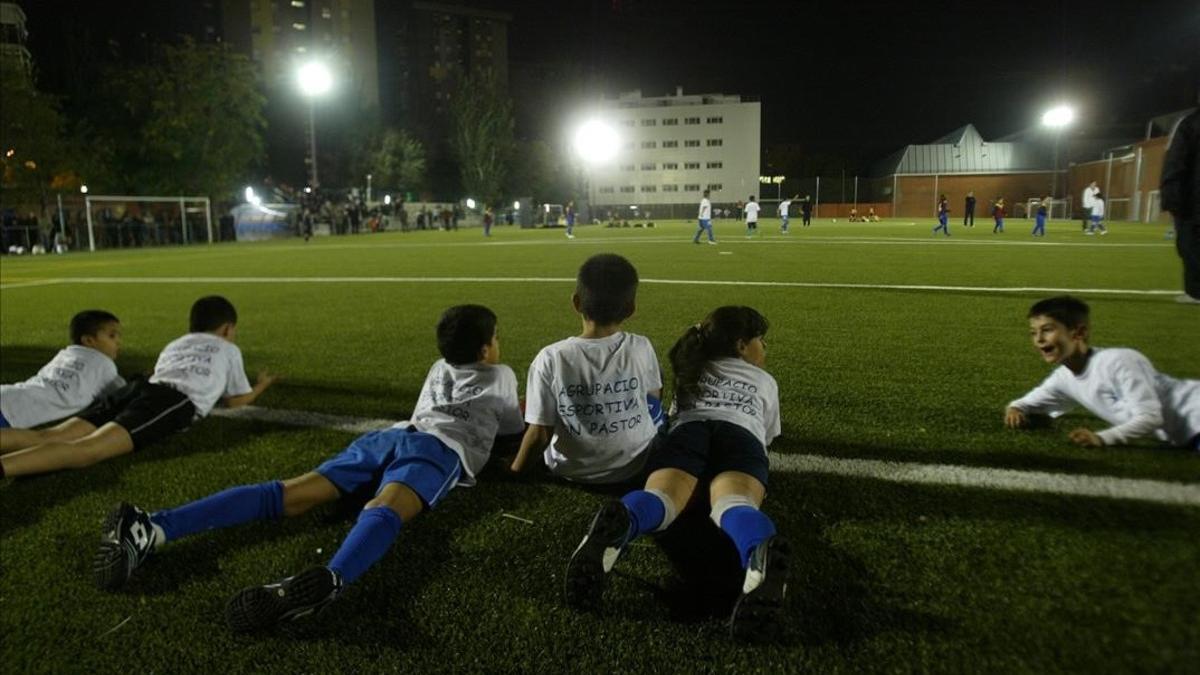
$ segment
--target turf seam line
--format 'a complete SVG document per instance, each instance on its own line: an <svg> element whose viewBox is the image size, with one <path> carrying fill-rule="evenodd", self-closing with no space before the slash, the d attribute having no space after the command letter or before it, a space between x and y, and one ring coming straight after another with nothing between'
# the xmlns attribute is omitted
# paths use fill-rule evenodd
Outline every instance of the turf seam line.
<svg viewBox="0 0 1200 675"><path fill-rule="evenodd" d="M187 284L352 283L575 283L577 279L570 277L378 277L347 277L87 277L54 279L41 282L23 282L16 284L0 285L0 290L57 284ZM701 280L644 278L639 281L643 284L834 289L1012 293L1059 293L1157 296L1178 295L1179 290L1157 289L1058 288L1054 287L1018 286L1013 287L918 284L875 284L827 282Z"/></svg>
<svg viewBox="0 0 1200 675"><path fill-rule="evenodd" d="M1128 500L1174 505L1200 506L1200 484L1103 476L1065 474L1000 468L843 458L806 454L785 454L770 452L771 470L792 473L818 473L903 483L961 487ZM322 428L360 434L392 426L395 420L346 416L304 411L247 406L234 409L215 409L212 414L224 418L263 421L293 426Z"/></svg>

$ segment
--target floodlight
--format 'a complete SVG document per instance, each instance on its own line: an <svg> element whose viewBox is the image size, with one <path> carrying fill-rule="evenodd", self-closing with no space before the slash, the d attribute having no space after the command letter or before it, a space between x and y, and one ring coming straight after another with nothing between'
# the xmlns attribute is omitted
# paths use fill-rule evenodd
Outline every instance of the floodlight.
<svg viewBox="0 0 1200 675"><path fill-rule="evenodd" d="M80 186L80 191L83 195L88 193L88 185L84 184Z"/></svg>
<svg viewBox="0 0 1200 675"><path fill-rule="evenodd" d="M1060 105L1046 111L1043 115L1041 121L1044 126L1055 128L1061 128L1070 124L1074 118L1074 113L1073 109L1065 105Z"/></svg>
<svg viewBox="0 0 1200 675"><path fill-rule="evenodd" d="M244 190L244 197L245 201L252 203L254 201L255 193L252 187L248 186Z"/></svg>
<svg viewBox="0 0 1200 675"><path fill-rule="evenodd" d="M514 210L519 210L520 208L520 202L518 201L514 201L512 206Z"/></svg>
<svg viewBox="0 0 1200 675"><path fill-rule="evenodd" d="M386 194L384 198L384 204L389 206L392 202L392 198L390 194Z"/></svg>
<svg viewBox="0 0 1200 675"><path fill-rule="evenodd" d="M328 92L332 86L332 75L329 69L322 61L312 61L301 66L297 72L297 82L302 93L306 96L313 97L322 95Z"/></svg>
<svg viewBox="0 0 1200 675"><path fill-rule="evenodd" d="M583 161L589 163L600 163L613 158L617 151L619 143L618 134L611 126L600 120L594 119L586 122L577 129L574 138L574 150Z"/></svg>
<svg viewBox="0 0 1200 675"><path fill-rule="evenodd" d="M476 207L476 201L472 198L467 198L466 200L466 204L469 209L475 209Z"/></svg>

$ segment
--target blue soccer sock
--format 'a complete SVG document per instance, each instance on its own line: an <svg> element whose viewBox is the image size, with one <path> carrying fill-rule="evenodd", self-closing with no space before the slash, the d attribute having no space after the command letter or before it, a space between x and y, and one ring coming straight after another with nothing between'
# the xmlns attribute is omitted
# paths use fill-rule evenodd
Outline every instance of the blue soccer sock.
<svg viewBox="0 0 1200 675"><path fill-rule="evenodd" d="M637 490L626 494L621 501L628 511L630 519L630 529L625 543L631 542L640 536L657 530L669 524L674 515L668 515L674 508L669 508L665 497L660 493L644 490Z"/></svg>
<svg viewBox="0 0 1200 675"><path fill-rule="evenodd" d="M344 584L351 583L363 574L385 554L397 537L402 527L402 522L398 514L388 506L363 509L356 523L328 565L333 570L339 574Z"/></svg>
<svg viewBox="0 0 1200 675"><path fill-rule="evenodd" d="M283 513L283 484L277 480L264 483L234 487L173 509L164 510L151 515L151 521L162 533L168 541L184 537L201 531L224 528L255 520L278 519Z"/></svg>
<svg viewBox="0 0 1200 675"><path fill-rule="evenodd" d="M776 530L771 519L756 508L746 505L740 505L728 508L720 515L720 528L730 537L738 552L743 568L748 566L750 555L754 547L775 534Z"/></svg>

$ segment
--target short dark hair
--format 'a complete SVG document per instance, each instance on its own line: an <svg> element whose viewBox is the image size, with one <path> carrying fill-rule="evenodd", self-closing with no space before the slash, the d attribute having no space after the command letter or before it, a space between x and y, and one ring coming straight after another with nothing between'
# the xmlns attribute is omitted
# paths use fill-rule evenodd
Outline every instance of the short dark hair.
<svg viewBox="0 0 1200 675"><path fill-rule="evenodd" d="M1039 301L1032 305L1026 318L1032 318L1038 316L1047 316L1061 323L1068 328L1073 329L1089 323L1090 307L1083 301L1070 295L1064 295L1049 298Z"/></svg>
<svg viewBox="0 0 1200 675"><path fill-rule="evenodd" d="M495 335L497 317L493 311L482 305L465 304L450 307L443 313L437 325L436 331L439 351L443 358L452 365L463 365L480 361L480 350L490 343Z"/></svg>
<svg viewBox="0 0 1200 675"><path fill-rule="evenodd" d="M639 281L637 271L628 260L617 254L605 253L592 256L580 267L577 277L576 293L580 300L580 309L584 317L600 325L611 325L621 322L633 313L637 287Z"/></svg>
<svg viewBox="0 0 1200 675"><path fill-rule="evenodd" d="M74 315L70 322L70 337L72 344L80 345L84 336L95 336L108 323L119 323L119 319L112 313L102 310L84 310Z"/></svg>
<svg viewBox="0 0 1200 675"><path fill-rule="evenodd" d="M236 309L230 301L223 296L213 295L200 298L192 305L190 313L190 333L211 332L216 330L226 323L236 324L238 320Z"/></svg>
<svg viewBox="0 0 1200 675"><path fill-rule="evenodd" d="M704 197L708 197L710 193L710 190L707 189L703 191L703 195Z"/></svg>

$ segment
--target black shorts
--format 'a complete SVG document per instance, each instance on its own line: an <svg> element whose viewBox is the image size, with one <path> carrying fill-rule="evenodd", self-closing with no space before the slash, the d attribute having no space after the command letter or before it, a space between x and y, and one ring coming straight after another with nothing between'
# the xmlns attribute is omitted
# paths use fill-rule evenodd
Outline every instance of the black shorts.
<svg viewBox="0 0 1200 675"><path fill-rule="evenodd" d="M195 415L195 407L187 396L168 386L149 382L143 379L131 382L77 415L98 428L109 422L114 422L124 428L132 437L135 450L189 427Z"/></svg>
<svg viewBox="0 0 1200 675"><path fill-rule="evenodd" d="M762 442L749 431L738 425L724 421L707 420L684 423L672 430L663 443L652 446L646 469L647 473L666 468L681 470L703 481L707 481L726 471L736 471L753 476L765 487L768 483L768 459Z"/></svg>

